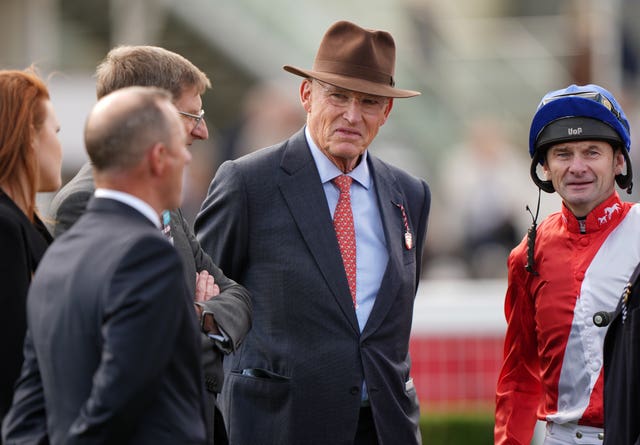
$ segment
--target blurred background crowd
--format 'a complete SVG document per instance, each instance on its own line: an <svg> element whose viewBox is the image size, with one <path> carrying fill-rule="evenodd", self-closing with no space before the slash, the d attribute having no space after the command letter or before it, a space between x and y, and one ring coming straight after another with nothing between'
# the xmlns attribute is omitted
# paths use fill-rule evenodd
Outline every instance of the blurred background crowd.
<svg viewBox="0 0 640 445"><path fill-rule="evenodd" d="M94 69L111 47L120 44L148 44L161 46L185 56L210 76L214 87L202 96L210 138L192 145L193 158L185 178L184 213L192 223L210 181L220 163L281 140L303 125L304 115L298 99L299 80L282 71L283 64L310 66L324 30L334 21L344 19L393 33L397 47L396 77L404 87L423 92L419 98L394 103L393 118L384 126L371 148L381 157L428 181L433 195L423 278L414 315L413 371L424 411L458 402L468 407L470 401L482 407L492 404L505 327L502 312L508 251L520 241L532 221L524 206L535 209L538 191L529 178L528 129L542 94L573 84L599 83L619 98L632 125L632 156L639 171L640 139L635 133L640 115L638 71L640 67L640 30L635 24L640 15L640 2L629 0L182 0L0 0L0 68L24 68L34 63L47 80L62 128L60 135L64 151L63 177L70 180L86 159L82 138L84 121L95 100ZM560 208L558 196L543 194L540 217ZM45 216L49 197L41 196Z"/></svg>
<svg viewBox="0 0 640 445"><path fill-rule="evenodd" d="M397 79L424 94L415 100L395 104L394 115L374 144L377 154L428 180L434 195L425 265L426 278L504 278L507 251L522 237L531 221L524 205L535 207L537 190L528 178L527 134L530 121L542 93L574 83L600 82L623 99L627 115L637 118L636 103L640 31L632 25L640 14L640 4L631 0L374 0L293 2L288 0L67 0L1 0L0 11L0 67L23 68L34 62L47 77L61 119L65 178L71 178L86 158L82 142L83 119L95 99L92 71L112 46L119 44L155 44L182 54L208 73L215 87L203 96L207 123L214 136L193 146L195 159L186 178L185 212L192 220L218 164L279 140L301 126L304 118L297 97L298 81L281 70L282 64L309 64L324 29L334 20L345 19L392 32L398 45ZM543 196L541 215L558 208L556 197Z"/></svg>

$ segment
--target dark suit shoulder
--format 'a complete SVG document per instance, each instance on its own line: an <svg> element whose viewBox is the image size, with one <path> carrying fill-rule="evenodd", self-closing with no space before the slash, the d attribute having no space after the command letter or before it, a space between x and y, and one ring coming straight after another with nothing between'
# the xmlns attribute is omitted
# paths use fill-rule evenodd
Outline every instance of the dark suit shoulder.
<svg viewBox="0 0 640 445"><path fill-rule="evenodd" d="M165 239L160 230L146 217L140 212L134 208L126 204L116 200L108 198L94 198L88 204L86 211L87 218L83 218L83 223L82 227L86 229L93 224L104 226L106 232L111 232L115 231L121 234L122 239L130 235L129 231L139 232L145 232L161 239Z"/></svg>
<svg viewBox="0 0 640 445"><path fill-rule="evenodd" d="M151 223L145 216L125 204L109 199L96 198L91 200L86 211L74 226L53 243L48 254L55 262L72 256L79 262L78 267L84 269L100 268L102 277L110 276L121 265L137 261L136 269L142 271L158 254L182 272L179 259L176 250L156 226Z"/></svg>
<svg viewBox="0 0 640 445"><path fill-rule="evenodd" d="M306 141L303 128L288 139L273 145L256 150L233 161L226 161L234 163L242 169L250 169L260 165L266 168L270 168L272 164L278 165L282 162L284 155L293 150L296 152L301 153L297 150L303 150L302 153L309 151Z"/></svg>
<svg viewBox="0 0 640 445"><path fill-rule="evenodd" d="M267 169L272 168L273 165L278 165L280 161L285 143L259 149L235 160L225 162L225 164L230 164L235 166L239 171L246 172L253 172L256 168L263 169Z"/></svg>
<svg viewBox="0 0 640 445"><path fill-rule="evenodd" d="M291 175L303 169L316 168L305 138L304 131L300 130L288 139L274 145L257 150L235 160L225 162L218 170L217 176L221 173L218 179L224 178L225 184L242 184L246 187L259 190L267 184L276 184L272 180L279 172Z"/></svg>
<svg viewBox="0 0 640 445"><path fill-rule="evenodd" d="M282 154L282 147L277 147L273 147L263 148L235 160L226 161L219 167L213 180L211 186L220 185L225 188L225 195L230 198L235 196L238 200L248 190L260 190L270 184L281 162ZM196 219L195 225L197 233L199 215ZM210 186L209 194L212 192Z"/></svg>

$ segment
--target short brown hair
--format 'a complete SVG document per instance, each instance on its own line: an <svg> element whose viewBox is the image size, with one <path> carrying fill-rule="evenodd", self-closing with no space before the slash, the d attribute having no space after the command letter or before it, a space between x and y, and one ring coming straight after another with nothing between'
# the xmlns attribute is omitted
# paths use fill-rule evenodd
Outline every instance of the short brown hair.
<svg viewBox="0 0 640 445"><path fill-rule="evenodd" d="M176 100L186 88L196 87L200 95L207 89L211 87L211 83L206 74L199 69L183 56L160 47L152 46L119 46L112 49L98 66L96 70L96 91L98 99L118 89L131 86L151 86L165 89L171 92Z"/></svg>
<svg viewBox="0 0 640 445"><path fill-rule="evenodd" d="M149 87L128 87L120 90L129 90L135 93L135 99L124 103L116 112L112 112L109 119L102 119L97 122L91 119L91 112L85 127L85 143L87 152L96 171L119 170L126 170L138 164L144 155L146 149L155 142L169 143L174 129L161 105L163 101L171 103L171 96L169 92L161 88Z"/></svg>
<svg viewBox="0 0 640 445"><path fill-rule="evenodd" d="M35 213L36 194L38 186L38 159L32 145L36 134L41 129L46 117L45 101L50 99L47 87L37 74L32 66L24 71L16 70L0 70L0 185L6 185L22 195L26 208L28 217L32 220ZM24 180L25 187L21 185Z"/></svg>

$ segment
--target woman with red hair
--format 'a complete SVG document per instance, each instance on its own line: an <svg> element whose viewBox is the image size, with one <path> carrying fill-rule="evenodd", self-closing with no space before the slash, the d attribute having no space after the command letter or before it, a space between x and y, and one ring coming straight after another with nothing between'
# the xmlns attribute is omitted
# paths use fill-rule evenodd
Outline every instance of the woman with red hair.
<svg viewBox="0 0 640 445"><path fill-rule="evenodd" d="M61 145L57 136L59 126L46 86L31 68L24 71L0 70L0 309L0 355L2 362L0 369L0 421L4 418L11 404L14 384L19 375L23 359L22 347L26 331L26 296L32 276L52 238L39 216L36 206L36 193L54 191L61 186Z"/></svg>

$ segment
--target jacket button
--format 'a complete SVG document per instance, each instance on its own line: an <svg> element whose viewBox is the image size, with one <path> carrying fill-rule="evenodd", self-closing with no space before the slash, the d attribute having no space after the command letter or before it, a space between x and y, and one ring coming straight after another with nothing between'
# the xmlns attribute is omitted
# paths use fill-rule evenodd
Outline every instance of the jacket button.
<svg viewBox="0 0 640 445"><path fill-rule="evenodd" d="M355 395L359 393L359 388L357 386L353 386L352 388L351 386L350 393L353 395Z"/></svg>
<svg viewBox="0 0 640 445"><path fill-rule="evenodd" d="M576 432L576 437L580 439L581 438L583 437L583 434L579 431Z"/></svg>
<svg viewBox="0 0 640 445"><path fill-rule="evenodd" d="M601 432L600 434L599 432L597 436L599 440L603 440L604 438L604 433Z"/></svg>

